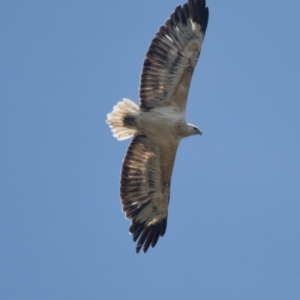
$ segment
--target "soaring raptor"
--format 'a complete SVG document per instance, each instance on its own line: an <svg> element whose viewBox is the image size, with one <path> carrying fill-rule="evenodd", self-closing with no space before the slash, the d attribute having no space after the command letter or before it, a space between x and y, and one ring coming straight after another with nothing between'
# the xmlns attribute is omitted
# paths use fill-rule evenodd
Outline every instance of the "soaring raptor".
<svg viewBox="0 0 300 300"><path fill-rule="evenodd" d="M189 88L194 69L198 60L208 21L209 12L204 0L190 0L182 6L177 6L175 10L158 31L151 43L145 58L142 70L139 95L140 101L139 106L126 98L117 103L112 112L107 115L107 122L112 130L113 136L120 140L133 138L129 146L122 165L120 193L123 210L127 218L131 219L130 232L136 245L137 254L143 246L144 253L148 250L149 246L155 247L159 237L164 235L166 230L170 192L171 175L178 146L182 138L203 133L193 125L186 123L185 116L186 105Z"/></svg>

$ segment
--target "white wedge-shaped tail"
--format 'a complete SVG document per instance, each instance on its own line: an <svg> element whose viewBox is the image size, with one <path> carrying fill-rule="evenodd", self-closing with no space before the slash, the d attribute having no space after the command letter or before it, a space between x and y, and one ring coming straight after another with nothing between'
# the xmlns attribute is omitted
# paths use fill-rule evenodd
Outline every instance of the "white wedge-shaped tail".
<svg viewBox="0 0 300 300"><path fill-rule="evenodd" d="M107 114L107 119L106 121L111 129L113 133L113 136L119 140L124 140L132 137L134 134L136 130L132 128L128 128L123 120L127 117L134 117L138 114L139 110L139 109L138 105L128 99L124 98L113 107L112 113Z"/></svg>

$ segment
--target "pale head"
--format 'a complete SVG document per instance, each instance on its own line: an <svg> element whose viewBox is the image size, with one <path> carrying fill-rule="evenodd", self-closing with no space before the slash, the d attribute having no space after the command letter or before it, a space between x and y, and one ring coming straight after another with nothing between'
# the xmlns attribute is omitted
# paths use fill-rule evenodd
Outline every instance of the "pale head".
<svg viewBox="0 0 300 300"><path fill-rule="evenodd" d="M186 136L197 135L202 135L202 131L197 127L196 126L191 124L186 124L188 125L188 129L189 135Z"/></svg>
<svg viewBox="0 0 300 300"><path fill-rule="evenodd" d="M182 122L182 123L177 124L177 132L178 136L182 137L180 138L188 137L194 135L201 135L202 133L199 128L191 124L185 123Z"/></svg>

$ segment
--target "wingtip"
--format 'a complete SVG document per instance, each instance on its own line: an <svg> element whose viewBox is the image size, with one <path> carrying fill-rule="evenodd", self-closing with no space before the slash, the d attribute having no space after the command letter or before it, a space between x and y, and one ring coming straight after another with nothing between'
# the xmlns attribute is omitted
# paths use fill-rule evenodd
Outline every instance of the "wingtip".
<svg viewBox="0 0 300 300"><path fill-rule="evenodd" d="M142 246L136 246L136 250L135 248L136 252L136 254L139 254L140 250Z"/></svg>

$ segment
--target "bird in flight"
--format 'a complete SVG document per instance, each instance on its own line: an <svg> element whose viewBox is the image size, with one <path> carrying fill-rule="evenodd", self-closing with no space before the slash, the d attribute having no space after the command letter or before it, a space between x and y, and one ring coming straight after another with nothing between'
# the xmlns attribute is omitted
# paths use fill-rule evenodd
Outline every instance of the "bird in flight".
<svg viewBox="0 0 300 300"><path fill-rule="evenodd" d="M119 140L132 138L123 162L121 173L120 192L121 201L126 218L131 219L130 232L136 245L137 254L142 247L145 253L150 246L155 247L159 237L164 235L166 230L172 171L177 149L182 138L203 134L197 127L186 122L185 117L186 103L192 75L200 54L202 44L207 26L209 13L205 0L189 0L182 6L177 6L175 10L160 28L151 42L144 61L141 75L139 95L140 101L139 106L130 100L124 98L114 106L112 112L108 114L106 121L113 132L113 136Z"/></svg>

